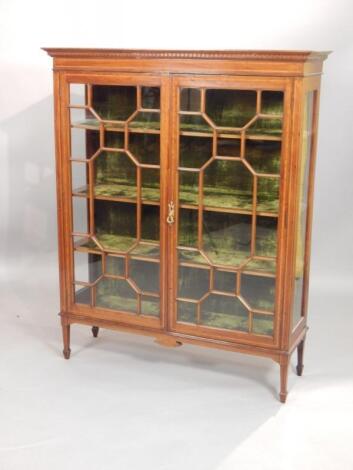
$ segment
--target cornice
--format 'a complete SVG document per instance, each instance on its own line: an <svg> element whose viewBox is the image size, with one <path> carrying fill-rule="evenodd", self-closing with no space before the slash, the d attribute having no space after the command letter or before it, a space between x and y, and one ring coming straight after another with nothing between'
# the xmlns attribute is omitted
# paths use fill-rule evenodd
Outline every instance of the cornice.
<svg viewBox="0 0 353 470"><path fill-rule="evenodd" d="M275 50L271 51L259 50L175 50L131 49L105 49L83 48L43 48L51 57L58 58L83 58L87 59L91 58L98 59L112 58L123 59L142 59L195 60L199 59L204 60L231 60L254 61L302 62L323 61L326 59L330 51L323 51L319 52L313 51L287 51Z"/></svg>

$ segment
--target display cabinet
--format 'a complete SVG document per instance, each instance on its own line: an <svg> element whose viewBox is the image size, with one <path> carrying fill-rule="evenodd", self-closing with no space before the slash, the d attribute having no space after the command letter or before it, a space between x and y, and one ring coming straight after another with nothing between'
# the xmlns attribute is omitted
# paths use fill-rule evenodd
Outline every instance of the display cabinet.
<svg viewBox="0 0 353 470"><path fill-rule="evenodd" d="M70 357L70 324L77 323L91 325L94 337L102 327L153 336L163 346L177 346L187 343L268 357L280 364L280 401L286 400L288 367L292 351L298 350L297 374L302 374L304 341L306 335L310 244L320 79L325 52L288 51L176 51L70 49L45 49L54 59L54 79L61 313L65 359Z"/></svg>

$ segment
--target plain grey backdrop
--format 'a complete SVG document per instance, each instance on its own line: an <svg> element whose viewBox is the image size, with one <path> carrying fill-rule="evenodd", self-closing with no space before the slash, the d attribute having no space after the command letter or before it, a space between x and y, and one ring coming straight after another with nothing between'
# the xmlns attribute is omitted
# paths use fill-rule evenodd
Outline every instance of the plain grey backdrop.
<svg viewBox="0 0 353 470"><path fill-rule="evenodd" d="M353 436L349 421L353 416L352 306L353 284L353 112L353 3L348 0L323 0L228 2L162 2L77 1L65 2L0 0L0 310L2 329L0 344L0 470L25 468L122 469L214 469L242 468L287 469L351 469L353 465L351 443ZM41 46L220 49L305 49L333 51L324 65L322 85L312 247L310 303L310 327L304 377L299 379L291 375L289 400L284 408L275 399L278 376L277 366L263 360L185 346L177 351L161 350L149 339L105 331L95 343L86 328L76 327L73 332L71 361L61 359L61 333L56 315L59 311L51 59L41 50Z"/></svg>

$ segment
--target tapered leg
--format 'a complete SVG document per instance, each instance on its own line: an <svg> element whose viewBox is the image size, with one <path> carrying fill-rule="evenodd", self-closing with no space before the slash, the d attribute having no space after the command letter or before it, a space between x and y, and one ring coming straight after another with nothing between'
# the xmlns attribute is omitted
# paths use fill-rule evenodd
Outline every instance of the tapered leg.
<svg viewBox="0 0 353 470"><path fill-rule="evenodd" d="M70 349L70 324L68 323L62 323L63 342L64 344L63 354L65 359L69 359L71 350Z"/></svg>
<svg viewBox="0 0 353 470"><path fill-rule="evenodd" d="M95 326L93 326L92 329L92 333L95 338L97 338L99 330L99 327Z"/></svg>
<svg viewBox="0 0 353 470"><path fill-rule="evenodd" d="M280 392L279 397L281 402L284 403L286 402L287 394L288 369L289 367L289 356L283 356L281 357L280 366Z"/></svg>
<svg viewBox="0 0 353 470"><path fill-rule="evenodd" d="M301 376L303 371L304 366L303 363L304 348L305 342L305 337L299 344L297 348L297 358L298 360L296 369L298 377L299 376Z"/></svg>

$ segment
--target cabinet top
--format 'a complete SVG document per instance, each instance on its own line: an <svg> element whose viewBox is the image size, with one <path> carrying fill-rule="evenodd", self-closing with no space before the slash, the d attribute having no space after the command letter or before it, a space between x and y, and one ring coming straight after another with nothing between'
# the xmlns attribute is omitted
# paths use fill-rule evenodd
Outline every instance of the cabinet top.
<svg viewBox="0 0 353 470"><path fill-rule="evenodd" d="M330 51L322 51L268 50L173 50L151 49L110 49L88 48L43 48L51 57L58 58L96 58L153 59L190 59L194 60L198 59L207 60L235 60L258 61L303 62L322 61L326 59Z"/></svg>

